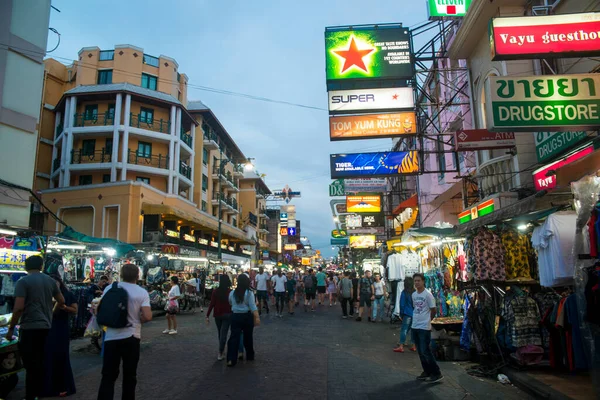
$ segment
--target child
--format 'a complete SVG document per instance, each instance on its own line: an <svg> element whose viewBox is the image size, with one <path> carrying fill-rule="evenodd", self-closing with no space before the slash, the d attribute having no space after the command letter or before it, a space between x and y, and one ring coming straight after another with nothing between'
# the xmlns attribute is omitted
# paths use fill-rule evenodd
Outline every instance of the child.
<svg viewBox="0 0 600 400"><path fill-rule="evenodd" d="M172 276L170 279L170 283L171 287L168 293L168 298L166 312L167 310L167 316L168 328L162 332L165 334L173 335L177 334L177 324L176 315L179 310L179 305L178 300L181 295L181 292L179 286L179 278L176 276Z"/></svg>

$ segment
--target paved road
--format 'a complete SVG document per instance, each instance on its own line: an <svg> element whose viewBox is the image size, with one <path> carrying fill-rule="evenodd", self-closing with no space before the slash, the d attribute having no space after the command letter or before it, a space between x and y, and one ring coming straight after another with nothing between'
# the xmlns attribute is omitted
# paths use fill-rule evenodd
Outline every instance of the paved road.
<svg viewBox="0 0 600 400"><path fill-rule="evenodd" d="M138 374L138 399L197 399L204 395L212 400L238 398L263 399L377 399L420 398L449 400L466 398L493 399L527 399L526 394L511 386L504 386L496 382L472 377L466 374L463 366L450 362L440 363L445 379L441 384L428 385L414 380L421 372L418 356L412 353L399 354L391 351L397 340L397 330L386 323L371 324L366 321L342 320L340 307L322 307L316 313L305 313L300 307L294 316L285 315L283 319L263 315L263 323L255 332L256 361L252 363L240 363L234 368L226 368L225 363L217 361L217 335L213 320L208 327L202 314L179 316L180 326L178 336L161 335L167 323L162 316L143 327L142 353ZM71 354L78 392L72 399L95 399L99 383L101 360L99 356L79 350ZM21 383L8 399L21 399L23 394ZM120 383L115 397L120 399ZM81 342L73 346L81 348Z"/></svg>

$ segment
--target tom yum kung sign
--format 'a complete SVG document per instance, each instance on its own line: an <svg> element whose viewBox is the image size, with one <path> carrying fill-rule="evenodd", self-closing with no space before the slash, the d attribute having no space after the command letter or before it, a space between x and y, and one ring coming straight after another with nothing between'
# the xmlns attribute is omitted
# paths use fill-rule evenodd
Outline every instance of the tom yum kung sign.
<svg viewBox="0 0 600 400"><path fill-rule="evenodd" d="M486 82L486 114L488 129L498 131L514 130L519 131L556 130L577 127L586 128L600 126L600 74L579 74L577 75L562 75L523 77L490 77Z"/></svg>
<svg viewBox="0 0 600 400"><path fill-rule="evenodd" d="M596 56L600 55L600 13L581 13L579 14L569 14L523 17L507 17L493 18L490 22L490 39L492 55L492 60L504 60L542 57L563 57Z"/></svg>

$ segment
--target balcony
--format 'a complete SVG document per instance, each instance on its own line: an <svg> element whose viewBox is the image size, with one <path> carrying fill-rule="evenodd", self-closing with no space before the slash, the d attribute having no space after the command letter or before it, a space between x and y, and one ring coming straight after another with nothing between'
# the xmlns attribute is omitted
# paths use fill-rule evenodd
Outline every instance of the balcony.
<svg viewBox="0 0 600 400"><path fill-rule="evenodd" d="M257 227L258 225L258 220L257 216L250 212L249 211L248 218L248 224L252 226Z"/></svg>
<svg viewBox="0 0 600 400"><path fill-rule="evenodd" d="M270 219L267 214L267 211L265 207L261 207L259 211L259 215L261 218Z"/></svg>
<svg viewBox="0 0 600 400"><path fill-rule="evenodd" d="M60 167L61 163L61 159L57 158L53 161L52 173L53 172L57 171Z"/></svg>
<svg viewBox="0 0 600 400"><path fill-rule="evenodd" d="M112 158L111 151L104 148L92 152L86 151L82 149L75 149L71 151L71 164L78 164L107 163L111 162Z"/></svg>
<svg viewBox="0 0 600 400"><path fill-rule="evenodd" d="M191 180L191 171L192 171L191 167L186 164L182 162L179 167L179 170L180 174Z"/></svg>
<svg viewBox="0 0 600 400"><path fill-rule="evenodd" d="M267 224L260 224L259 229L260 232L263 233L269 233L269 232Z"/></svg>
<svg viewBox="0 0 600 400"><path fill-rule="evenodd" d="M140 114L135 115L132 113L130 113L130 126L133 127L152 131L156 132L169 134L170 130L171 122L168 120L162 120L164 119L156 120Z"/></svg>
<svg viewBox="0 0 600 400"><path fill-rule="evenodd" d="M225 209L226 212L231 214L235 213L235 214L239 213L237 200L234 198L225 198L226 210Z"/></svg>
<svg viewBox="0 0 600 400"><path fill-rule="evenodd" d="M209 131L204 124L202 127L204 132L203 135L203 143L207 150L215 150L219 149L218 141L218 137L213 131Z"/></svg>
<svg viewBox="0 0 600 400"><path fill-rule="evenodd" d="M134 150L128 149L128 156L127 163L132 164L138 165L163 169L169 169L169 155L149 155L141 154Z"/></svg>
<svg viewBox="0 0 600 400"><path fill-rule="evenodd" d="M256 193L256 197L260 199L264 199L266 196L266 194L264 192L260 191L257 190Z"/></svg>
<svg viewBox="0 0 600 400"><path fill-rule="evenodd" d="M234 176L239 177L243 177L244 175L244 166L240 165L234 165Z"/></svg>
<svg viewBox="0 0 600 400"><path fill-rule="evenodd" d="M515 188L515 184L514 180L515 176L513 158L511 155L505 155L493 159L483 163L477 168L477 174L479 182L479 187L482 192L482 197L484 198L497 193L509 192Z"/></svg>
<svg viewBox="0 0 600 400"><path fill-rule="evenodd" d="M107 111L101 115L99 115L96 113L90 113L74 114L74 127L102 126L109 126L114 125L114 111Z"/></svg>
<svg viewBox="0 0 600 400"><path fill-rule="evenodd" d="M218 180L222 177L224 181L225 179L225 174L221 173L220 173L218 165L214 165L212 169L212 176L213 180Z"/></svg>
<svg viewBox="0 0 600 400"><path fill-rule="evenodd" d="M188 145L188 147L192 148L193 139L191 135L184 132L182 127L180 137L183 142Z"/></svg>

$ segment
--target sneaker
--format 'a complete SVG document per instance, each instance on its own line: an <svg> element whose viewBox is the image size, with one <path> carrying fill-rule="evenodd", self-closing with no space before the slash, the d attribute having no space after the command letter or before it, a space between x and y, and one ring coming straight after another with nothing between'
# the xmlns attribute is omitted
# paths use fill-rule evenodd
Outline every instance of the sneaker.
<svg viewBox="0 0 600 400"><path fill-rule="evenodd" d="M177 330L171 330L169 333L169 335L174 335L178 333Z"/></svg>
<svg viewBox="0 0 600 400"><path fill-rule="evenodd" d="M217 359L218 361L222 361L224 358L222 354L219 354Z"/></svg>
<svg viewBox="0 0 600 400"><path fill-rule="evenodd" d="M166 329L161 333L164 334L169 334L171 330L170 329Z"/></svg>
<svg viewBox="0 0 600 400"><path fill-rule="evenodd" d="M356 320L358 322L362 321L362 318L361 317L357 317Z"/></svg>
<svg viewBox="0 0 600 400"><path fill-rule="evenodd" d="M312 307L311 312L315 312L315 309L313 308Z"/></svg>
<svg viewBox="0 0 600 400"><path fill-rule="evenodd" d="M416 379L420 381L424 381L429 378L429 375L427 373L423 372L421 375L416 378Z"/></svg>
<svg viewBox="0 0 600 400"><path fill-rule="evenodd" d="M347 319L348 317L344 315L345 316L342 316L343 319Z"/></svg>
<svg viewBox="0 0 600 400"><path fill-rule="evenodd" d="M239 360L243 360L243 353L238 353L238 358Z"/></svg>
<svg viewBox="0 0 600 400"><path fill-rule="evenodd" d="M441 374L436 376L431 376L426 379L425 382L428 383L435 383L439 382L443 380L443 376Z"/></svg>

